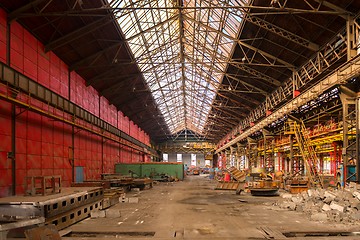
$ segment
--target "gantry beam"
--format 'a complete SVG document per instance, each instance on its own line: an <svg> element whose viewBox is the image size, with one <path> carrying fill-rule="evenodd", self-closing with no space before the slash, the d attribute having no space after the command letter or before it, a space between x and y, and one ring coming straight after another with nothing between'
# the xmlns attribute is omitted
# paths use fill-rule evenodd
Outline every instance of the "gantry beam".
<svg viewBox="0 0 360 240"><path fill-rule="evenodd" d="M216 153L220 152L233 145L245 139L254 133L257 132L267 126L271 123L277 120L282 118L286 115L302 106L308 102L316 98L324 92L340 84L344 84L351 79L360 75L360 55L357 58L345 64L339 68L330 75L299 96L293 99L277 110L270 115L261 120L252 127L244 132L228 143L216 150Z"/></svg>

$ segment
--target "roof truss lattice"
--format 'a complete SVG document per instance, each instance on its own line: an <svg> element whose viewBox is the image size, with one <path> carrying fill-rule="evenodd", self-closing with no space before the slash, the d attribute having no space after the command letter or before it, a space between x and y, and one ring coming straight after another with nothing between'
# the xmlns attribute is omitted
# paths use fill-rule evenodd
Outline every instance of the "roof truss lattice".
<svg viewBox="0 0 360 240"><path fill-rule="evenodd" d="M157 105L162 114L169 129L172 134L188 129L198 134L202 134L213 102L215 98L234 48L242 19L242 11L235 12L221 6L242 6L248 1L230 0L224 1L202 0L154 0L136 1L132 0L114 1L108 1L114 9L118 22L123 33ZM197 64L197 62L207 62L208 64Z"/></svg>

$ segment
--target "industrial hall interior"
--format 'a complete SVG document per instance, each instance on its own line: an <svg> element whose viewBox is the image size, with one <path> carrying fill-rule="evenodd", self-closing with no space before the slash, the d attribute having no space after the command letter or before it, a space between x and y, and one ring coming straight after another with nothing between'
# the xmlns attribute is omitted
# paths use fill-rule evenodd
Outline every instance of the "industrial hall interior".
<svg viewBox="0 0 360 240"><path fill-rule="evenodd" d="M305 239L360 239L360 0L0 0L0 239L64 240L121 239L141 240L146 239Z"/></svg>

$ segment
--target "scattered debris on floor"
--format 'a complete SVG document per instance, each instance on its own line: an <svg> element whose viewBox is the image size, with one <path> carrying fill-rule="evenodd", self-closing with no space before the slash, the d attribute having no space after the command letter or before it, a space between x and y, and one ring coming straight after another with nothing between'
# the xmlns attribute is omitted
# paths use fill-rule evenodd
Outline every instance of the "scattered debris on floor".
<svg viewBox="0 0 360 240"><path fill-rule="evenodd" d="M287 193L280 194L283 199L278 202L273 203L283 209L287 209L295 211L303 212L309 215L310 219L314 221L329 222L356 223L360 222L360 191L355 188L347 188L343 190L310 189L294 195Z"/></svg>

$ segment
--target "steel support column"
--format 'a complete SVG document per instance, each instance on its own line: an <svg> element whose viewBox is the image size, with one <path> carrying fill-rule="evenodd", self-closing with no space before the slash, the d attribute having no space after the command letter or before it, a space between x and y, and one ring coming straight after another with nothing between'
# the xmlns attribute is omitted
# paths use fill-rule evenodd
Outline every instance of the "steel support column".
<svg viewBox="0 0 360 240"><path fill-rule="evenodd" d="M359 184L360 180L360 142L360 93L357 93L356 104L356 180Z"/></svg>
<svg viewBox="0 0 360 240"><path fill-rule="evenodd" d="M358 158L357 135L359 122L358 124L357 119L358 114L356 110L358 108L357 103L357 94L351 90L344 86L341 86L340 89L341 93L340 94L340 98L342 103L343 109L343 147L342 152L343 158L344 180L343 184L352 180L353 180L354 174L349 174L349 169L353 168L357 163ZM357 168L356 179L357 182L359 179L359 172ZM359 168L359 166L356 167Z"/></svg>
<svg viewBox="0 0 360 240"><path fill-rule="evenodd" d="M353 57L357 55L357 47L359 35L359 30L356 25L355 23L355 19L349 16L347 21L346 23L346 27L347 39L346 37L347 43L347 60L349 60L353 58Z"/></svg>

